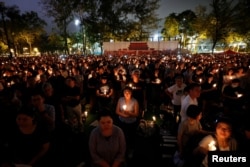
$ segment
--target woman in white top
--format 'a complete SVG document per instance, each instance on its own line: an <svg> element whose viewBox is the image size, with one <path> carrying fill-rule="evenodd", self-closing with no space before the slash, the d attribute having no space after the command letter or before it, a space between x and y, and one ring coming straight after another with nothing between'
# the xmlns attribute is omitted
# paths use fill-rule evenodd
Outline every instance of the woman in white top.
<svg viewBox="0 0 250 167"><path fill-rule="evenodd" d="M236 151L237 149L237 141L232 136L232 124L230 119L225 117L224 117L217 119L215 130L215 134L206 136L200 141L199 146L195 149L194 153L197 155L202 155L206 157L203 160L201 165L204 167L206 167L208 166L208 162L207 155L209 151Z"/></svg>
<svg viewBox="0 0 250 167"><path fill-rule="evenodd" d="M124 132L124 133L126 137L128 147L129 146L133 145L137 124L137 119L139 115L139 105L137 101L132 95L132 88L128 87L125 87L123 91L123 97L120 97L117 103L116 110L116 114L118 115L119 125Z"/></svg>

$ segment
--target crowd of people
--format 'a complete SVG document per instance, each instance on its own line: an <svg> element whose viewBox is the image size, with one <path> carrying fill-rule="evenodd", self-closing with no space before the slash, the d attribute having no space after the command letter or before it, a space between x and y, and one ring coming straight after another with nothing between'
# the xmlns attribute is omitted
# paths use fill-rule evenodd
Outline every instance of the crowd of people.
<svg viewBox="0 0 250 167"><path fill-rule="evenodd" d="M1 146L2 166L10 166L14 164L24 164L36 167L47 166L54 154L52 150L59 147L57 143L64 141L66 128L71 134L85 134L84 121L87 111L98 116L99 126L88 135L84 137L91 161L91 166L110 167L126 166L126 160L132 152L135 146L136 130L145 113L156 113L161 110L161 106L171 106L173 110L171 121L174 125L170 130L177 136L178 144L176 156L180 158L184 164L189 165L196 162L185 161L192 155L207 153L207 138L216 138L221 149L228 150L228 145L221 146L219 142L224 140L219 134L219 130L230 133L227 138L235 137L235 142L244 140L245 145L236 148L243 149L249 147L250 135L250 124L248 123L250 98L250 55L208 55L198 54L194 55L128 55L118 56L114 55L92 56L82 56L72 55L64 57L55 55L36 57L28 57L0 58L0 95L1 125ZM187 142L195 137L202 142L194 148L186 148L193 145ZM214 124L215 120L220 117L225 118ZM163 120L169 121L168 115L164 115ZM66 162L67 156L63 155L65 159L56 161ZM83 162L89 157L82 157ZM205 159L199 164L206 164ZM78 165L71 162L70 166ZM221 128L225 124L226 128Z"/></svg>

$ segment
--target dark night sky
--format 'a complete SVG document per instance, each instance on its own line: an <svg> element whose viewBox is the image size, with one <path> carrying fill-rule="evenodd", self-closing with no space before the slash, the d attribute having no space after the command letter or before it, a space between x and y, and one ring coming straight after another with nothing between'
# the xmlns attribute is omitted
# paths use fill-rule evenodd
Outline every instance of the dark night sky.
<svg viewBox="0 0 250 167"><path fill-rule="evenodd" d="M170 14L171 13L179 13L185 10L192 9L190 10L194 10L196 6L200 5L209 6L209 2L210 4L211 0L160 0L160 5L161 5L157 13L158 13L160 18L164 18ZM5 2L5 4L6 6L17 5L21 11L30 11L32 10L38 12L39 16L45 20L48 21L48 19L45 19L45 15L42 10L42 7L38 4L39 0L0 0L1 1Z"/></svg>

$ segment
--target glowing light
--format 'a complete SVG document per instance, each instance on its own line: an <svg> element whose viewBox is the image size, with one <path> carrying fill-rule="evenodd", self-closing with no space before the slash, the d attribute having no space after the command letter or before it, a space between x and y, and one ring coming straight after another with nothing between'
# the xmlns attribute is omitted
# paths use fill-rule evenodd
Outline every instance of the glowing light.
<svg viewBox="0 0 250 167"><path fill-rule="evenodd" d="M157 85L158 84L162 83L161 82L161 81L158 77L156 80Z"/></svg>
<svg viewBox="0 0 250 167"><path fill-rule="evenodd" d="M84 115L87 119L88 113L88 111L85 111L84 114Z"/></svg>
<svg viewBox="0 0 250 167"><path fill-rule="evenodd" d="M154 116L152 116L153 121L156 121L156 117Z"/></svg>
<svg viewBox="0 0 250 167"><path fill-rule="evenodd" d="M127 106L125 105L122 106L123 110L126 110Z"/></svg>
<svg viewBox="0 0 250 167"><path fill-rule="evenodd" d="M239 98L243 96L243 94L237 94L238 99Z"/></svg>
<svg viewBox="0 0 250 167"><path fill-rule="evenodd" d="M215 141L211 141L208 145L208 150L211 151L215 151L216 150Z"/></svg>
<svg viewBox="0 0 250 167"><path fill-rule="evenodd" d="M77 27L80 23L80 20L78 19L75 20L75 24Z"/></svg>

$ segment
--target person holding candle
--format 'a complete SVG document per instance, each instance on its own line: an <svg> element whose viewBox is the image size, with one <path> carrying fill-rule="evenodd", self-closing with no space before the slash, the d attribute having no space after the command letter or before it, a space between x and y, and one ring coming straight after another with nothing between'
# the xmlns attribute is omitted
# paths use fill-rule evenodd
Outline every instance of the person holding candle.
<svg viewBox="0 0 250 167"><path fill-rule="evenodd" d="M92 160L92 166L95 167L122 167L123 164L124 166L125 159L126 143L124 134L122 130L117 126L113 124L113 119L110 112L103 111L98 113L98 120L99 124L96 128L91 131L89 141L89 149Z"/></svg>
<svg viewBox="0 0 250 167"><path fill-rule="evenodd" d="M100 110L100 112L103 108L108 109L110 110L112 105L112 102L114 91L112 84L109 82L108 81L108 75L104 74L101 77L100 82L101 83L97 86L96 91L98 105L98 110Z"/></svg>
<svg viewBox="0 0 250 167"><path fill-rule="evenodd" d="M83 130L83 124L81 115L82 113L82 107L80 101L80 88L76 85L76 81L74 77L68 77L65 82L65 86L64 91L62 97L62 103L65 110L65 115L68 120L72 126L73 129L77 128L77 131L82 132Z"/></svg>
<svg viewBox="0 0 250 167"><path fill-rule="evenodd" d="M183 76L181 75L177 76L176 76L175 80L175 84L169 87L165 90L166 94L172 99L171 101L174 107L174 117L175 121L178 115L179 117L181 106L181 99L183 98L184 94L184 89L186 86L185 82L184 84L183 81ZM176 123L178 123L177 121Z"/></svg>
<svg viewBox="0 0 250 167"><path fill-rule="evenodd" d="M197 141L200 141L204 136L205 135L209 134L209 132L203 130L201 125L200 121L202 117L202 113L200 108L196 105L189 105L189 107L187 109L187 116L188 118L180 123L177 136L177 140L179 157L185 161L189 159L188 157L189 157L193 150L194 149L195 149Z"/></svg>
<svg viewBox="0 0 250 167"><path fill-rule="evenodd" d="M203 72L203 68L200 66L199 65L193 73L191 80L192 80L191 83L198 83L202 84L205 80L204 73Z"/></svg>
<svg viewBox="0 0 250 167"><path fill-rule="evenodd" d="M203 167L207 167L208 166L207 157L208 151L234 151L238 150L238 144L237 140L233 137L232 128L232 122L229 118L225 117L221 117L217 119L215 127L215 134L211 135L208 135L201 140L198 147L194 150L194 155L198 156L197 157L201 156L202 157L202 161L201 163Z"/></svg>
<svg viewBox="0 0 250 167"><path fill-rule="evenodd" d="M214 103L218 103L220 100L220 93L218 91L218 83L214 80L214 76L212 74L208 74L204 83L202 84L201 85L201 94L200 98L202 102L202 106L203 118L205 119L210 115L208 114L210 107Z"/></svg>
<svg viewBox="0 0 250 167"><path fill-rule="evenodd" d="M163 72L159 71L161 70L157 68L158 69L154 69L154 71L152 75L151 76L149 72L145 73L148 75L148 81L146 81L146 93L147 101L148 105L152 106L153 109L151 110L155 110L162 102L162 100L159 100L159 96L163 95L162 94L163 78Z"/></svg>
<svg viewBox="0 0 250 167"><path fill-rule="evenodd" d="M223 80L222 93L224 89L224 88L229 85L230 85L232 80L236 78L236 76L234 70L231 68L229 68L226 72L224 76L223 74Z"/></svg>
<svg viewBox="0 0 250 167"><path fill-rule="evenodd" d="M226 86L222 94L224 99L224 104L223 102L224 108L225 113L229 114L233 114L236 110L238 113L243 110L244 102L244 97L245 99L244 92L244 88L243 90L240 86L240 80L238 79L233 79L231 84L228 86Z"/></svg>
<svg viewBox="0 0 250 167"><path fill-rule="evenodd" d="M118 124L122 129L126 137L127 145L127 146L132 148L134 147L134 143L137 125L138 123L139 110L139 106L138 102L132 95L132 88L128 87L125 87L123 91L123 97L120 97L117 103L116 109L116 113L118 117Z"/></svg>
<svg viewBox="0 0 250 167"><path fill-rule="evenodd" d="M141 71L137 69L133 71L132 70L131 76L131 80L130 80L124 85L131 87L133 91L133 97L138 101L139 107L139 116L141 116L142 118L144 110L146 110L147 106L146 91L145 82L141 81L140 72Z"/></svg>

